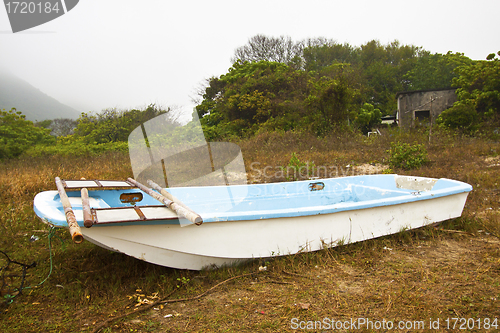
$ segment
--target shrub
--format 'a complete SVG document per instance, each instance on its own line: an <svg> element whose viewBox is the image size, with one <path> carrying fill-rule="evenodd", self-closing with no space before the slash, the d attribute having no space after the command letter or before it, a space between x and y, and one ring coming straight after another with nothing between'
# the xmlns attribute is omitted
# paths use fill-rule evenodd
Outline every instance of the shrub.
<svg viewBox="0 0 500 333"><path fill-rule="evenodd" d="M428 162L426 147L422 144L418 144L416 143L412 145L405 143L398 142L396 143L391 143L391 149L388 151L390 155L389 160L389 165L393 168L399 168L407 170L419 168L423 165Z"/></svg>
<svg viewBox="0 0 500 333"><path fill-rule="evenodd" d="M373 126L381 123L381 118L382 114L379 109L374 108L373 104L365 103L360 110L358 115L356 116L354 121L359 127L365 135L371 130Z"/></svg>
<svg viewBox="0 0 500 333"><path fill-rule="evenodd" d="M37 143L44 144L49 144L54 142L56 139L50 136L50 130L45 128L37 127L30 121L25 119L25 115L13 108L10 111L0 110L0 159L17 157L30 147Z"/></svg>
<svg viewBox="0 0 500 333"><path fill-rule="evenodd" d="M472 105L463 104L459 104L452 107L442 112L437 119L437 123L442 127L455 129L459 129L468 132L472 132L477 129L478 119L478 115L476 111Z"/></svg>

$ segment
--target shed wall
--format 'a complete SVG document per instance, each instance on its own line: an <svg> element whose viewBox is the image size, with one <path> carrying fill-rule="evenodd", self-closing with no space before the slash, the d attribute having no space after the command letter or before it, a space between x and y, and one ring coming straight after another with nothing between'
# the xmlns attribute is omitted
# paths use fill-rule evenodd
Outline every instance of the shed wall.
<svg viewBox="0 0 500 333"><path fill-rule="evenodd" d="M447 90L419 91L399 93L397 97L398 107L398 114L399 126L405 128L414 127L419 121L422 122L422 117L429 116L428 122L424 120L424 122L434 123L441 112L451 107L457 101L457 97L455 93L455 89L449 89Z"/></svg>

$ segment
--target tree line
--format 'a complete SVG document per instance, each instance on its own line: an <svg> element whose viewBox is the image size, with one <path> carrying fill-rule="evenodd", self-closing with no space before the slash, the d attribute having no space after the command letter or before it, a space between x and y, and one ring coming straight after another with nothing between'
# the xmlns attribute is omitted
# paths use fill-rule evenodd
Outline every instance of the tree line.
<svg viewBox="0 0 500 333"><path fill-rule="evenodd" d="M334 127L345 126L366 132L379 121L381 116L393 114L397 108L396 96L398 92L456 87L459 100L456 107L444 114L440 122L443 126L462 127L469 123L467 130L476 129L479 122L498 124L500 80L498 72L500 63L495 54L489 54L486 61L474 61L460 53L434 54L414 45L401 45L397 40L384 46L376 39L358 47L322 38L294 42L290 37L270 37L258 35L249 39L247 44L236 49L232 64L227 73L208 79L200 104L195 108L210 140L228 137L251 135L261 130L305 130L321 135L329 133Z"/></svg>
<svg viewBox="0 0 500 333"><path fill-rule="evenodd" d="M100 113L82 113L76 121L71 119L61 119L47 120L35 123L26 119L24 115L14 108L8 111L0 109L0 159L17 157L28 150L32 154L72 152L74 154L84 154L90 152L101 152L105 150L127 150L128 135L136 128L145 122L162 114L169 113L173 125L178 126L175 114L171 108L163 108L152 104L142 110L138 109L125 110L107 109Z"/></svg>

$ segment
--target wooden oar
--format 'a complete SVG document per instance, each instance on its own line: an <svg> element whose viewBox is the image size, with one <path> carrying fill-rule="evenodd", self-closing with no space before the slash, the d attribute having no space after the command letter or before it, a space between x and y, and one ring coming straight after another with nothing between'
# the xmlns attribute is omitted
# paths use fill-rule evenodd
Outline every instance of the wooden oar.
<svg viewBox="0 0 500 333"><path fill-rule="evenodd" d="M92 227L93 223L89 201L89 197L87 188L83 188L81 189L82 207L84 223L84 226L88 228Z"/></svg>
<svg viewBox="0 0 500 333"><path fill-rule="evenodd" d="M60 178L56 176L55 180L56 184L59 194L61 202L63 206L67 222L69 227L69 231L73 241L77 244L81 243L84 239L71 206L70 202Z"/></svg>
<svg viewBox="0 0 500 333"><path fill-rule="evenodd" d="M179 215L179 217L183 217L197 225L202 225L203 221L200 215L194 212L188 208L169 199L157 192L156 192L142 184L131 178L126 179L135 186L162 203Z"/></svg>
<svg viewBox="0 0 500 333"><path fill-rule="evenodd" d="M150 187L160 192L163 196L172 201L180 205L186 209L192 211L189 207L188 207L181 201L163 188L152 180L147 180L148 185L150 185Z"/></svg>

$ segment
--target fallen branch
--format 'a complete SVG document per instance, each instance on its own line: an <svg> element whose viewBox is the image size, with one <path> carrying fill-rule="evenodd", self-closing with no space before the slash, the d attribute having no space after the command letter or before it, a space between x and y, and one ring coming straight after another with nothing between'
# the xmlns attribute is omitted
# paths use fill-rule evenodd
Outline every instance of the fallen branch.
<svg viewBox="0 0 500 333"><path fill-rule="evenodd" d="M296 276L304 278L310 278L304 275L299 274L286 271L287 270L282 270L284 273L289 275Z"/></svg>
<svg viewBox="0 0 500 333"><path fill-rule="evenodd" d="M176 299L161 301L157 302L160 304L172 303L179 302L189 301L198 299L207 295L207 294L221 285L226 283L234 279L235 279L252 275L257 273L259 272L251 272L253 273L249 273L236 276L232 277L221 282L199 295L192 297L180 299Z"/></svg>
<svg viewBox="0 0 500 333"><path fill-rule="evenodd" d="M294 283L282 281L272 280L266 280L268 281L263 281L260 283L270 283L279 284L288 285L286 284L290 285L294 285Z"/></svg>
<svg viewBox="0 0 500 333"><path fill-rule="evenodd" d="M465 231L458 230L454 230L446 229L437 228L435 229L443 232L454 233L461 234L474 235L470 233Z"/></svg>

